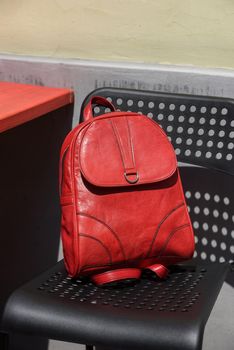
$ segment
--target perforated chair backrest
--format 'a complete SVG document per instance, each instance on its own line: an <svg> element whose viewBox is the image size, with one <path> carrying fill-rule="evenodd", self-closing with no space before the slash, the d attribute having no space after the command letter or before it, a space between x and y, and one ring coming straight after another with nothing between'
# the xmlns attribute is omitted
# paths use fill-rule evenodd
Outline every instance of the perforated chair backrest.
<svg viewBox="0 0 234 350"><path fill-rule="evenodd" d="M93 95L99 95L108 98L119 110L136 112L144 114L158 122L167 134L174 147L178 161L199 167L183 167L180 169L185 193L196 237L196 251L194 257L198 260L213 262L233 261L234 251L234 158L234 102L229 99L199 96L184 95L125 89L103 88L96 90L89 95L84 103ZM110 110L104 108L94 107L94 115L97 116Z"/></svg>

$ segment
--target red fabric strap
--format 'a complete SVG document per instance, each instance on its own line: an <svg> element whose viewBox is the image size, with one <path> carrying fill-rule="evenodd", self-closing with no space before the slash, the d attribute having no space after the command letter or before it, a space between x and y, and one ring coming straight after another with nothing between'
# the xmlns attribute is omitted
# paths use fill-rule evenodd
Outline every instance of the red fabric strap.
<svg viewBox="0 0 234 350"><path fill-rule="evenodd" d="M98 285L102 285L108 283L122 280L127 279L136 279L140 278L141 274L141 270L136 268L127 268L123 269L118 269L104 272L104 273L97 274L92 276L91 278L94 283Z"/></svg>
<svg viewBox="0 0 234 350"><path fill-rule="evenodd" d="M162 279L166 278L169 272L169 271L164 265L158 264L154 264L146 268L154 272L158 277Z"/></svg>
<svg viewBox="0 0 234 350"><path fill-rule="evenodd" d="M114 105L105 98L100 96L93 96L88 103L84 109L83 114L83 119L84 121L88 121L88 120L93 118L93 116L92 105L94 104L102 106L109 108L110 108L111 111L116 111Z"/></svg>

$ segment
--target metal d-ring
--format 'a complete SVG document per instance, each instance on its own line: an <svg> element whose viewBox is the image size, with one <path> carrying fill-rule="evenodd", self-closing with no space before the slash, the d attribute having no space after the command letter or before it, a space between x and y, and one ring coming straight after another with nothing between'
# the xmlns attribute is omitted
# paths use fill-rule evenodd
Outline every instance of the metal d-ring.
<svg viewBox="0 0 234 350"><path fill-rule="evenodd" d="M124 175L127 182L131 184L134 184L138 182L139 178L138 172L134 173L128 173L128 175L125 171ZM136 178L132 180L127 177L130 175L132 175L130 176L135 175L136 177Z"/></svg>

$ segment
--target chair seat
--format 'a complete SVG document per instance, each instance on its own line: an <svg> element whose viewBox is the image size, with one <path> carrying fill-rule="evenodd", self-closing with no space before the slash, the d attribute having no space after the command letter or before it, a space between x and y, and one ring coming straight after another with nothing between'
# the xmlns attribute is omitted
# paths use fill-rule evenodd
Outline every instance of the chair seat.
<svg viewBox="0 0 234 350"><path fill-rule="evenodd" d="M2 324L3 330L9 333L18 332L66 341L103 346L108 346L119 349L194 349L200 349L202 345L203 334L205 325L228 270L228 264L213 264L206 266L186 266L180 265L172 268L168 278L163 281L158 279L149 272L145 272L140 281L118 284L107 287L97 287L86 278L71 279L66 273L63 261L59 261L55 266L15 291L8 300L3 317Z"/></svg>

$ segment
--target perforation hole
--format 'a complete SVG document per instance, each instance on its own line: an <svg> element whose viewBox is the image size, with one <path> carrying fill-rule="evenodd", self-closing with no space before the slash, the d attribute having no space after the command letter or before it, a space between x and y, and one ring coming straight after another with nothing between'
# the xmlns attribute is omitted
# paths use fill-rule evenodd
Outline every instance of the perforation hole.
<svg viewBox="0 0 234 350"><path fill-rule="evenodd" d="M199 124L203 125L204 123L205 125L206 119L203 117L199 119Z"/></svg>
<svg viewBox="0 0 234 350"><path fill-rule="evenodd" d="M185 156L190 156L191 154L191 150L187 150L189 149L185 150Z"/></svg>
<svg viewBox="0 0 234 350"><path fill-rule="evenodd" d="M160 103L159 105L159 109L162 110L165 108L165 104L164 103Z"/></svg>
<svg viewBox="0 0 234 350"><path fill-rule="evenodd" d="M210 158L212 157L212 153L210 152L206 152L205 157L209 159Z"/></svg>
<svg viewBox="0 0 234 350"><path fill-rule="evenodd" d="M164 119L164 115L161 113L159 114L158 115L157 119L161 121L162 120Z"/></svg>
<svg viewBox="0 0 234 350"><path fill-rule="evenodd" d="M192 145L193 141L190 137L189 139L186 140L186 144L188 145Z"/></svg>
<svg viewBox="0 0 234 350"><path fill-rule="evenodd" d="M190 135L194 133L194 129L190 127L190 129L189 127L187 131L188 133Z"/></svg>
<svg viewBox="0 0 234 350"><path fill-rule="evenodd" d="M152 109L152 107L153 109L155 105L154 102L150 101L148 104L148 107Z"/></svg>
<svg viewBox="0 0 234 350"><path fill-rule="evenodd" d="M181 144L182 142L182 138L178 137L177 139L176 137L176 142L177 144Z"/></svg>
<svg viewBox="0 0 234 350"><path fill-rule="evenodd" d="M190 108L190 112L192 112L192 113L196 111L196 106L192 105Z"/></svg>
<svg viewBox="0 0 234 350"><path fill-rule="evenodd" d="M208 216L210 212L209 207L208 209L207 207L203 209L203 212L205 216Z"/></svg>
<svg viewBox="0 0 234 350"><path fill-rule="evenodd" d="M189 123L192 124L195 122L195 119L192 115L189 119Z"/></svg>
<svg viewBox="0 0 234 350"><path fill-rule="evenodd" d="M199 214L200 212L200 208L197 206L194 207L194 212L195 214Z"/></svg>
<svg viewBox="0 0 234 350"><path fill-rule="evenodd" d="M220 126L225 126L227 122L225 121L227 120L223 119L220 121Z"/></svg>
<svg viewBox="0 0 234 350"><path fill-rule="evenodd" d="M185 118L184 116L180 115L178 119L179 122L182 123L184 122Z"/></svg>
<svg viewBox="0 0 234 350"><path fill-rule="evenodd" d="M224 147L224 143L222 142L218 142L217 147L220 149Z"/></svg>
<svg viewBox="0 0 234 350"><path fill-rule="evenodd" d="M133 106L133 100L129 99L127 102L127 104L129 107Z"/></svg>
<svg viewBox="0 0 234 350"><path fill-rule="evenodd" d="M221 202L220 201L220 196L217 194L215 194L214 197L214 201L217 203Z"/></svg>
<svg viewBox="0 0 234 350"><path fill-rule="evenodd" d="M186 106L182 104L183 105L180 105L179 109L181 110L179 111L183 111L182 112L186 110Z"/></svg>
<svg viewBox="0 0 234 350"><path fill-rule="evenodd" d="M146 115L151 119L153 118L153 113L150 112Z"/></svg>
<svg viewBox="0 0 234 350"><path fill-rule="evenodd" d="M211 254L210 257L211 262L215 262L216 260L216 256L213 254Z"/></svg>
<svg viewBox="0 0 234 350"><path fill-rule="evenodd" d="M172 122L174 119L174 115L171 115L171 113L168 117L168 121Z"/></svg>
<svg viewBox="0 0 234 350"><path fill-rule="evenodd" d="M169 106L169 110L173 111L174 109L175 111L175 104L170 104Z"/></svg>
<svg viewBox="0 0 234 350"><path fill-rule="evenodd" d="M197 200L201 199L201 193L198 191L196 191L194 195L194 196Z"/></svg>
<svg viewBox="0 0 234 350"><path fill-rule="evenodd" d="M212 147L214 143L212 142L214 141L209 140L207 143L207 147Z"/></svg>
<svg viewBox="0 0 234 350"><path fill-rule="evenodd" d="M214 125L216 124L216 120L213 118L211 118L209 122L209 124L213 126Z"/></svg>
<svg viewBox="0 0 234 350"><path fill-rule="evenodd" d="M182 133L184 129L183 130L183 126L182 128L181 126L177 128L177 133Z"/></svg>
<svg viewBox="0 0 234 350"><path fill-rule="evenodd" d="M219 137L224 137L225 135L225 131L224 130L220 130L218 134Z"/></svg>
<svg viewBox="0 0 234 350"><path fill-rule="evenodd" d="M208 109L204 106L200 108L200 112L203 113L205 113L207 110Z"/></svg>
<svg viewBox="0 0 234 350"><path fill-rule="evenodd" d="M222 215L222 216L225 221L229 219L229 214L227 212L223 212Z"/></svg>
<svg viewBox="0 0 234 350"><path fill-rule="evenodd" d="M204 231L208 231L209 227L208 223L204 222L206 223L203 223L202 227Z"/></svg>
<svg viewBox="0 0 234 350"><path fill-rule="evenodd" d="M232 154L231 155L230 153L226 155L226 159L229 161L232 160L233 157Z"/></svg>
<svg viewBox="0 0 234 350"><path fill-rule="evenodd" d="M94 113L96 114L100 113L100 107L96 106L94 108Z"/></svg>
<svg viewBox="0 0 234 350"><path fill-rule="evenodd" d="M234 131L231 131L229 134L229 138L233 139L234 137Z"/></svg>
<svg viewBox="0 0 234 350"><path fill-rule="evenodd" d="M227 248L227 246L225 242L221 242L220 246L221 250L225 251Z"/></svg>
<svg viewBox="0 0 234 350"><path fill-rule="evenodd" d="M178 148L176 148L175 151L176 155L179 155L181 152L182 151Z"/></svg>
<svg viewBox="0 0 234 350"><path fill-rule="evenodd" d="M167 128L167 132L172 132L173 130L173 128L170 124Z"/></svg>
<svg viewBox="0 0 234 350"><path fill-rule="evenodd" d="M216 114L217 112L217 108L216 107L212 107L211 110L211 114Z"/></svg>
<svg viewBox="0 0 234 350"><path fill-rule="evenodd" d="M116 102L117 102L117 105L122 105L123 101L123 99L122 98L118 98Z"/></svg>
<svg viewBox="0 0 234 350"><path fill-rule="evenodd" d="M212 225L212 231L215 233L219 232L218 231L218 226L216 225Z"/></svg>
<svg viewBox="0 0 234 350"><path fill-rule="evenodd" d="M198 128L198 135L200 136L204 135L204 129L200 128L199 130Z"/></svg>
<svg viewBox="0 0 234 350"><path fill-rule="evenodd" d="M138 107L142 108L144 106L144 102L141 100L139 101L138 102Z"/></svg>
<svg viewBox="0 0 234 350"><path fill-rule="evenodd" d="M228 111L227 108L222 108L221 111L222 116L223 115L227 115Z"/></svg>
<svg viewBox="0 0 234 350"><path fill-rule="evenodd" d="M198 139L196 143L198 147L199 146L202 146L203 144L203 140L199 139Z"/></svg>
<svg viewBox="0 0 234 350"><path fill-rule="evenodd" d="M220 160L222 158L222 154L219 152L218 152L215 157L216 157L216 159Z"/></svg>
<svg viewBox="0 0 234 350"><path fill-rule="evenodd" d="M234 143L230 142L230 144L229 142L227 147L230 151L231 150L234 148Z"/></svg>
<svg viewBox="0 0 234 350"><path fill-rule="evenodd" d="M208 132L209 137L210 136L214 136L215 132L213 129L210 129Z"/></svg>
<svg viewBox="0 0 234 350"><path fill-rule="evenodd" d="M197 157L201 157L202 154L201 151L200 152L199 150L195 152L195 156Z"/></svg>
<svg viewBox="0 0 234 350"><path fill-rule="evenodd" d="M207 258L207 253L205 252L201 252L201 254L200 255L202 260L206 260Z"/></svg>
<svg viewBox="0 0 234 350"><path fill-rule="evenodd" d="M228 197L224 197L223 200L223 201L225 205L229 205L230 203L230 199Z"/></svg>
<svg viewBox="0 0 234 350"><path fill-rule="evenodd" d="M211 246L214 248L218 247L217 246L217 241L213 239L211 242Z"/></svg>

